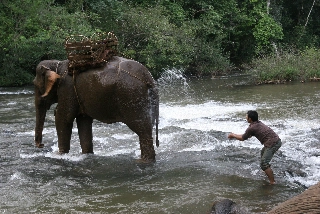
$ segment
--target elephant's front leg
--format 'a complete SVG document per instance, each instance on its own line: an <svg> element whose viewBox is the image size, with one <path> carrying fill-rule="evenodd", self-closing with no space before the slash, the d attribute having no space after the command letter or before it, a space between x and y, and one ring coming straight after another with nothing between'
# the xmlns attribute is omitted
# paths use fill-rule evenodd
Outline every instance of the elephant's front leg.
<svg viewBox="0 0 320 214"><path fill-rule="evenodd" d="M55 119L56 129L58 137L58 141L59 153L69 153L70 148L71 134L72 134L73 122L74 118L69 118L65 116L66 114L65 112L60 109L57 108L56 111L55 115Z"/></svg>
<svg viewBox="0 0 320 214"><path fill-rule="evenodd" d="M93 153L93 145L92 140L93 142L92 128L92 124L93 120L91 117L84 115L79 115L76 119L77 124L80 143L82 149L82 153Z"/></svg>

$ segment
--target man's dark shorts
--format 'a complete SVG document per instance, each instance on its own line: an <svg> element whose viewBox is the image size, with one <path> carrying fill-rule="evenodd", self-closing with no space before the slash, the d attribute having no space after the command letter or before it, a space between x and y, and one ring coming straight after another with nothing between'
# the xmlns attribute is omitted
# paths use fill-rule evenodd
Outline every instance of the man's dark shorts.
<svg viewBox="0 0 320 214"><path fill-rule="evenodd" d="M270 167L270 162L274 155L276 151L280 148L282 144L281 139L279 139L278 142L271 147L270 148L266 147L263 147L261 151L261 159L260 166L263 171Z"/></svg>

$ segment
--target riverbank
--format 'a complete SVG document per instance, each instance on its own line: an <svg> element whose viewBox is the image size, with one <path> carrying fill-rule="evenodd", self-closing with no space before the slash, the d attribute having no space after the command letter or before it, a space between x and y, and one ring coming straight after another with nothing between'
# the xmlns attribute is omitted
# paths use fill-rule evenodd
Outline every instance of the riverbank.
<svg viewBox="0 0 320 214"><path fill-rule="evenodd" d="M311 81L320 81L320 50L313 48L309 48L304 51L300 52L289 52L281 54L277 56L270 56L256 59L252 62L251 66L248 66L248 71L254 78L254 82L257 84L276 84L283 83L291 81L298 81L302 82Z"/></svg>
<svg viewBox="0 0 320 214"><path fill-rule="evenodd" d="M236 73L245 73L253 76L252 81L255 85L268 84L282 84L287 82L296 81L304 82L313 81L320 81L320 50L313 48L309 48L304 51L298 52L293 51L281 53L277 56L268 56L254 59L250 64L239 66L242 67L241 71L237 70ZM23 72L18 75L10 75L0 77L0 87L21 86L25 86L32 85L33 76L27 72ZM225 69L225 71L211 71L211 73L204 72L203 74L198 74L201 76L208 76L210 75L214 77L232 73L233 69L230 67ZM192 75L191 73L185 70L181 69L181 75L184 76Z"/></svg>

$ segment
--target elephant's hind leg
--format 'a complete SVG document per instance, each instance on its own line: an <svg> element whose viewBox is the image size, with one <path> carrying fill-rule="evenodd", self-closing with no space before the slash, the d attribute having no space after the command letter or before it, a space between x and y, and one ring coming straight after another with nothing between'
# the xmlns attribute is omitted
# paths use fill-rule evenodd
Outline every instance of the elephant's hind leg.
<svg viewBox="0 0 320 214"><path fill-rule="evenodd" d="M141 152L141 157L142 161L150 162L151 161L155 161L155 152L153 143L152 132L152 126L151 119L147 118L143 119L145 120L133 120L128 123L126 123L130 129L136 133L139 137L140 148Z"/></svg>
<svg viewBox="0 0 320 214"><path fill-rule="evenodd" d="M153 142L153 138L140 138L139 136L140 145L141 155L141 159L145 161L155 161L155 152Z"/></svg>
<svg viewBox="0 0 320 214"><path fill-rule="evenodd" d="M84 115L79 115L76 119L77 124L80 143L82 149L82 153L84 154L89 153L93 153L93 145L92 124L93 120L91 117Z"/></svg>

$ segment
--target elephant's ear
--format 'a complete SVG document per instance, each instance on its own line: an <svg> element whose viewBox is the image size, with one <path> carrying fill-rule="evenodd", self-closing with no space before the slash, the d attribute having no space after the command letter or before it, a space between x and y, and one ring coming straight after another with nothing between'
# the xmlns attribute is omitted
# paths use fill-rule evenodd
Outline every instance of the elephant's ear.
<svg viewBox="0 0 320 214"><path fill-rule="evenodd" d="M57 80L58 79L60 78L60 75L59 75L55 72L51 70L47 67L46 66L42 66L44 78L45 84L45 93L40 97L46 97L48 95L52 88L54 84Z"/></svg>

